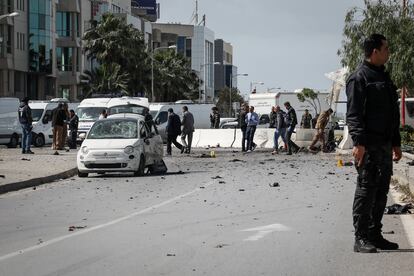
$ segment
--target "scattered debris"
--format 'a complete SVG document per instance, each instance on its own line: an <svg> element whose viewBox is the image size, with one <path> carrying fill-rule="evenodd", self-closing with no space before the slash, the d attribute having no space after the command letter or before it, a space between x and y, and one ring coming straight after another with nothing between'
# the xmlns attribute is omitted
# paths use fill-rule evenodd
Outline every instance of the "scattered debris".
<svg viewBox="0 0 414 276"><path fill-rule="evenodd" d="M409 162L407 162L407 165L412 166L414 166L414 160L413 160Z"/></svg>
<svg viewBox="0 0 414 276"><path fill-rule="evenodd" d="M275 182L268 185L271 187L280 187L280 184L278 182Z"/></svg>
<svg viewBox="0 0 414 276"><path fill-rule="evenodd" d="M21 158L21 160L26 161L32 161L30 159L26 158Z"/></svg>
<svg viewBox="0 0 414 276"><path fill-rule="evenodd" d="M212 156L208 154L202 153L202 154L195 157L199 158L212 158Z"/></svg>
<svg viewBox="0 0 414 276"><path fill-rule="evenodd" d="M205 187L203 186L201 186L200 189L205 189Z"/></svg>
<svg viewBox="0 0 414 276"><path fill-rule="evenodd" d="M245 189L239 189L240 193L241 192L245 191Z"/></svg>
<svg viewBox="0 0 414 276"><path fill-rule="evenodd" d="M352 166L355 164L351 161L347 162L346 162L342 165L347 166Z"/></svg>
<svg viewBox="0 0 414 276"><path fill-rule="evenodd" d="M5 175L0 175L0 178L5 178Z"/></svg>
<svg viewBox="0 0 414 276"><path fill-rule="evenodd" d="M269 172L268 175L273 175L275 173Z"/></svg>
<svg viewBox="0 0 414 276"><path fill-rule="evenodd" d="M245 163L246 161L238 159L233 159L228 162L241 162Z"/></svg>
<svg viewBox="0 0 414 276"><path fill-rule="evenodd" d="M223 181L219 181L219 184L225 184L227 182Z"/></svg>
<svg viewBox="0 0 414 276"><path fill-rule="evenodd" d="M68 230L69 231L75 231L77 229L83 229L87 227L88 226L70 226Z"/></svg>
<svg viewBox="0 0 414 276"><path fill-rule="evenodd" d="M329 172L326 174L331 175L335 175L335 173L333 172Z"/></svg>
<svg viewBox="0 0 414 276"><path fill-rule="evenodd" d="M411 214L410 210L409 209L413 208L413 205L411 204L402 205L398 204L394 204L390 206L385 207L384 214Z"/></svg>
<svg viewBox="0 0 414 276"><path fill-rule="evenodd" d="M229 246L229 244L217 244L219 245L215 246L215 248L222 248L226 246Z"/></svg>
<svg viewBox="0 0 414 276"><path fill-rule="evenodd" d="M264 165L265 163L266 162L261 162L263 161L259 162L259 164Z"/></svg>
<svg viewBox="0 0 414 276"><path fill-rule="evenodd" d="M393 231L386 231L381 233L385 234L395 234L395 232Z"/></svg>
<svg viewBox="0 0 414 276"><path fill-rule="evenodd" d="M34 187L31 189L35 190L38 188Z"/></svg>
<svg viewBox="0 0 414 276"><path fill-rule="evenodd" d="M177 256L175 254L169 253L165 256L170 257Z"/></svg>
<svg viewBox="0 0 414 276"><path fill-rule="evenodd" d="M222 179L222 177L220 176L216 176L214 177L210 178L212 179Z"/></svg>

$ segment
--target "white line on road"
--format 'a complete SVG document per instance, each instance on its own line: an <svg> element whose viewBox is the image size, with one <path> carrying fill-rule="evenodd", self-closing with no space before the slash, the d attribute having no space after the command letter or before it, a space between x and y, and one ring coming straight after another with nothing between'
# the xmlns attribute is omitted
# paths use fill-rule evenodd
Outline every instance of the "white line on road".
<svg viewBox="0 0 414 276"><path fill-rule="evenodd" d="M201 188L196 188L196 189L181 195L175 197L158 204L152 206L137 212L132 213L129 215L119 218L103 224L94 226L90 228L77 232L59 237L49 240L37 245L23 249L4 255L0 257L0 262L1 262L14 257L36 250L59 242L64 240L85 234L94 231L114 225L142 214L147 213L151 211L159 208L186 197L199 191L201 191ZM206 188L216 182L213 181L203 186Z"/></svg>
<svg viewBox="0 0 414 276"><path fill-rule="evenodd" d="M273 232L278 231L288 231L292 230L288 227L284 225L280 224L272 224L270 225L264 226L242 230L240 231L253 232L259 232L254 235L251 236L244 240L245 241L256 241L260 239Z"/></svg>

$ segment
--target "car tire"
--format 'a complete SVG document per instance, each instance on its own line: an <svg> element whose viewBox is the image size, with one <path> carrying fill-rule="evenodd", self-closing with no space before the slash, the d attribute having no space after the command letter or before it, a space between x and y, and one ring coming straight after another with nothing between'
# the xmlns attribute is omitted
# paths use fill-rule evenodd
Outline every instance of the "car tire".
<svg viewBox="0 0 414 276"><path fill-rule="evenodd" d="M13 134L8 145L6 146L9 148L17 148L18 144L18 140L19 140L17 135L15 134Z"/></svg>
<svg viewBox="0 0 414 276"><path fill-rule="evenodd" d="M78 177L83 178L88 177L88 173L83 173L78 170Z"/></svg>
<svg viewBox="0 0 414 276"><path fill-rule="evenodd" d="M143 154L142 156L141 154L140 159L139 165L137 170L134 174L134 176L143 176L145 173L145 158Z"/></svg>
<svg viewBox="0 0 414 276"><path fill-rule="evenodd" d="M43 147L45 144L45 139L43 135L41 134L37 134L35 137L34 142L34 146L37 147Z"/></svg>

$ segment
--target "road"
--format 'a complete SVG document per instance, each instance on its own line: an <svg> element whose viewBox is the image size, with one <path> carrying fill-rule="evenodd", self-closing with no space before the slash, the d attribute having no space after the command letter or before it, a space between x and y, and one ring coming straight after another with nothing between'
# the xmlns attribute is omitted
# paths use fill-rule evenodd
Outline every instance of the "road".
<svg viewBox="0 0 414 276"><path fill-rule="evenodd" d="M0 196L0 275L233 275L411 275L414 268L414 251L408 241L399 216L385 216L383 231L395 233L384 236L398 242L403 250L373 254L353 253L353 230L351 216L351 208L356 176L353 167L336 168L335 155L311 155L302 153L294 156L280 155L276 157L264 152L256 152L246 155L230 151L219 151L216 158L198 158L200 152L190 157L176 155L165 159L170 173L165 176L149 176L138 178L122 175L110 175L92 176L86 179L75 178ZM269 187L277 181L280 187Z"/></svg>

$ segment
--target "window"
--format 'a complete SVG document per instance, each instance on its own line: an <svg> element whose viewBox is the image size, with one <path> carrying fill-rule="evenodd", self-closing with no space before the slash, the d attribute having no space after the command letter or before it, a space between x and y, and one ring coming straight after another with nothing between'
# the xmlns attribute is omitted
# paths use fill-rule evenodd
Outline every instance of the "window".
<svg viewBox="0 0 414 276"><path fill-rule="evenodd" d="M18 10L23 11L25 10L25 6L24 3L25 5L25 0L17 0L17 8Z"/></svg>
<svg viewBox="0 0 414 276"><path fill-rule="evenodd" d="M121 8L118 6L114 4L112 4L112 11L115 13L120 13L121 12Z"/></svg>
<svg viewBox="0 0 414 276"><path fill-rule="evenodd" d="M63 37L67 37L71 36L72 26L71 13L67 12L57 12L56 15L56 30L59 36Z"/></svg>
<svg viewBox="0 0 414 276"><path fill-rule="evenodd" d="M12 52L12 43L13 35L12 26L9 26L8 24L7 33L8 31L7 38L6 46L7 48L7 53L11 54Z"/></svg>
<svg viewBox="0 0 414 276"><path fill-rule="evenodd" d="M66 71L72 71L73 67L72 56L73 58L73 48L69 48L65 47L64 48L60 47L57 47L56 50L57 60L57 64L58 70L63 72Z"/></svg>

